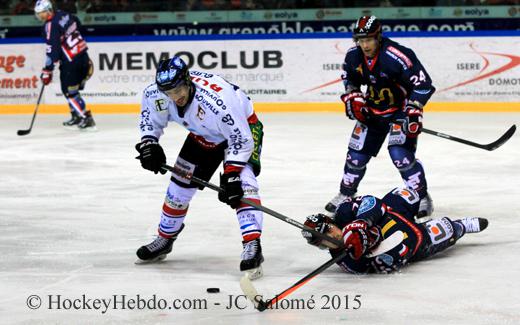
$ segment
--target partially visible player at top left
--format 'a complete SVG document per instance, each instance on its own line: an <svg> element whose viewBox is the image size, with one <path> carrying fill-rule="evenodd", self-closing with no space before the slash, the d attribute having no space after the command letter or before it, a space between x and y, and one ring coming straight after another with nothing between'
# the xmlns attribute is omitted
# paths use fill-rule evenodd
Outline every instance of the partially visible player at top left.
<svg viewBox="0 0 520 325"><path fill-rule="evenodd" d="M96 125L92 116L79 92L84 89L85 83L89 79L93 72L93 65L87 53L87 45L80 32L81 23L77 17L69 13L54 9L52 2L49 0L38 0L35 5L34 11L36 16L40 21L45 22L43 29L43 34L46 44L46 54L44 66L42 70L41 79L44 85L51 84L55 64L59 62L61 90L68 102L71 114L71 118L62 124L66 127L77 127L81 130L90 131L96 130Z"/></svg>

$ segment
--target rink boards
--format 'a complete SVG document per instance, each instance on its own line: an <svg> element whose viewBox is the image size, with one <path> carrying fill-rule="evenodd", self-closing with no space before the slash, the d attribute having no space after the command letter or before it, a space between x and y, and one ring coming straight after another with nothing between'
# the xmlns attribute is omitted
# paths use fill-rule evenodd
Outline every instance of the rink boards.
<svg viewBox="0 0 520 325"><path fill-rule="evenodd" d="M348 33L328 34L257 35L225 36L92 38L88 40L89 54L94 64L95 71L83 94L88 105L95 113L133 113L139 111L142 90L153 81L156 61L174 55L181 55L193 69L220 74L230 82L239 85L254 101L258 112L295 111L340 111L344 109L338 99L344 88L340 79L342 62L348 48L354 45ZM466 33L454 32L450 33L426 33L388 34L391 38L414 50L432 78L437 89L426 109L432 111L500 111L505 112L520 111L520 80L519 76L520 54L520 32L478 32ZM41 85L39 75L44 59L45 48L42 40L36 39L1 40L0 45L0 114L32 113ZM55 69L54 81L45 90L41 108L41 113L62 113L68 110L60 91L58 69Z"/></svg>

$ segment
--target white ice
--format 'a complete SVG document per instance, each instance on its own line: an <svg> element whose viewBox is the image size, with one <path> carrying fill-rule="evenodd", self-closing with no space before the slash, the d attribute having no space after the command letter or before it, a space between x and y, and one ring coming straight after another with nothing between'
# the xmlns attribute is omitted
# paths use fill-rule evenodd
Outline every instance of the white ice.
<svg viewBox="0 0 520 325"><path fill-rule="evenodd" d="M432 259L408 266L396 275L349 276L333 266L289 296L293 309L270 310L260 313L240 296L233 308L226 309L230 297L241 295L239 266L241 239L234 212L218 201L216 193L208 189L198 193L192 202L186 221L186 228L163 263L152 265L134 265L136 249L153 238L169 178L143 170L135 158L134 144L138 140L137 115L96 115L99 133L82 133L63 129L60 125L65 116L51 115L38 116L32 134L18 137L15 130L27 128L30 115L11 116L3 114L0 118L0 323L5 324L270 324L520 324L520 175L520 137L518 133L500 149L490 152L424 134L420 138L417 155L424 163L437 217L481 216L490 219L489 228L481 234L466 235L454 247ZM259 115L265 126L265 133L262 162L263 170L259 178L264 205L301 222L310 214L322 211L324 205L338 190L348 140L353 124L340 113L272 113ZM271 216L265 214L263 239L265 277L255 282L258 291L267 298L271 298L329 259L328 254L306 244L298 229ZM483 143L492 142L512 124L520 125L520 113L426 113L425 127ZM402 182L384 146L377 158L371 161L359 192L382 195ZM105 308L95 304L95 299L112 299L126 295L126 299L157 299L192 302L192 309L121 309ZM171 124L161 142L172 165L186 134L181 127ZM49 307L49 296L56 302L58 294L67 308L75 298L79 304L85 295L90 310L60 309L54 303ZM315 299L314 308L297 309L297 301ZM42 306L35 310L29 309L26 303L37 304L31 294L42 298ZM327 304L327 297L341 303L338 310ZM206 294L207 287L220 287L220 294ZM353 301L357 294L361 307Z"/></svg>

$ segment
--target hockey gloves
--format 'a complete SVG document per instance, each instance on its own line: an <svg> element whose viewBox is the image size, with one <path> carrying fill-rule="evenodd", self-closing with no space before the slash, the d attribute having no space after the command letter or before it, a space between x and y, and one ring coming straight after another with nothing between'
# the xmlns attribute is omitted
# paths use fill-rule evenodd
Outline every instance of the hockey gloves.
<svg viewBox="0 0 520 325"><path fill-rule="evenodd" d="M368 120L370 113L363 95L361 92L353 92L348 94L344 94L339 98L344 102L346 111L346 115L352 120L357 120L361 122L365 122Z"/></svg>
<svg viewBox="0 0 520 325"><path fill-rule="evenodd" d="M42 82L44 85L48 85L51 83L53 75L53 71L48 69L44 68L41 73L40 78Z"/></svg>
<svg viewBox="0 0 520 325"><path fill-rule="evenodd" d="M144 140L143 142L136 144L135 149L141 154L135 159L139 159L143 168L152 171L156 174L159 172L164 175L167 171L161 168L166 162L166 157L162 148L159 143L154 140Z"/></svg>
<svg viewBox="0 0 520 325"><path fill-rule="evenodd" d="M334 223L331 218L323 214L319 213L313 215L309 215L304 223L304 225L320 233L325 234L329 231L330 225ZM316 246L321 249L326 249L327 246L323 244L323 239L317 236L311 232L305 229L301 231L302 235L307 241L311 245Z"/></svg>
<svg viewBox="0 0 520 325"><path fill-rule="evenodd" d="M227 204L231 206L231 208L236 209L240 205L241 201L240 201L244 194L242 187L242 183L239 171L230 171L220 175L220 186L223 190L218 193L218 199L222 202Z"/></svg>
<svg viewBox="0 0 520 325"><path fill-rule="evenodd" d="M360 219L358 219L346 225L343 229L343 241L345 245L345 249L349 250L349 255L355 260L359 259L370 249L374 247L378 244L381 237L379 228L375 227L369 227L368 223Z"/></svg>
<svg viewBox="0 0 520 325"><path fill-rule="evenodd" d="M406 117L406 121L404 127L405 131L409 137L417 137L421 132L422 128L422 124L423 112L422 105L416 101L408 102L405 108Z"/></svg>

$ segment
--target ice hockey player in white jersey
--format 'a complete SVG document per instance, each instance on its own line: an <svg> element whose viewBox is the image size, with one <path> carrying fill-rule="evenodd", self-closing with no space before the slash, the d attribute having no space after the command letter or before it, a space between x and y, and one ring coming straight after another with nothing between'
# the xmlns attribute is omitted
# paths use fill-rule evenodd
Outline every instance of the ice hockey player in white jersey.
<svg viewBox="0 0 520 325"><path fill-rule="evenodd" d="M172 173L162 210L157 237L153 242L138 249L137 255L141 261L155 261L163 259L172 251L172 245L184 228L184 222L190 202L198 189L204 188L192 182L184 175L192 175L205 181L209 180L223 161L224 170L220 177L220 186L224 191L218 194L218 199L235 209L243 241L243 251L241 257L240 270L248 273L251 278L256 278L262 275L261 265L263 258L260 240L263 220L262 212L241 202L242 197L260 204L259 190L256 178L260 172L260 155L262 146L263 128L254 111L252 101L241 89L214 74L190 70L180 57L175 56L159 63L156 75L156 82L148 86L143 93L140 121L141 140L136 146L142 167L155 173L167 173L161 167L166 161L166 156L159 142L165 127L172 121L182 125L189 131L173 168L181 172Z"/></svg>

